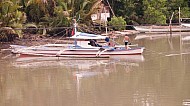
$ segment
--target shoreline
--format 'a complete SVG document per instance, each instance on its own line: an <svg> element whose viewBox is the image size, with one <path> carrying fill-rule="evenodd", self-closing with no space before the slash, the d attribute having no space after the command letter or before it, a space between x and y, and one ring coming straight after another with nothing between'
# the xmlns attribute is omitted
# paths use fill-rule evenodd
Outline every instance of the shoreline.
<svg viewBox="0 0 190 106"><path fill-rule="evenodd" d="M44 37L39 36L39 34L33 34L35 35L31 35L31 37L17 38L13 41L11 42L0 42L0 49L5 49L9 48L9 45L19 45L28 46L39 45L51 43L61 43L65 44L72 43L72 40L67 39L69 38L63 37L48 37L42 36ZM170 36L170 32L155 32L153 33L143 33L131 34L128 36L134 35L138 38L139 36L142 40L143 38L152 37L157 38L158 36L158 38L162 37L166 37ZM186 36L190 35L190 32L172 32L172 36L174 37L176 36L180 36L180 33L182 36ZM118 35L117 33L116 36L125 36L122 34ZM145 37L142 37L143 36Z"/></svg>

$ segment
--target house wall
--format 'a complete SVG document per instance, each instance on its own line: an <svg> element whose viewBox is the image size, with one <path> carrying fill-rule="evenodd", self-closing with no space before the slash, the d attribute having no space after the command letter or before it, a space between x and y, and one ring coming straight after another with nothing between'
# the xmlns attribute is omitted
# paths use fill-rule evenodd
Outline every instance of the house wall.
<svg viewBox="0 0 190 106"><path fill-rule="evenodd" d="M103 21L107 21L107 18L111 17L110 16L110 11L109 6L107 6L102 2L101 2L98 7L98 11L96 13L91 15L92 22L93 21L97 21L95 20Z"/></svg>

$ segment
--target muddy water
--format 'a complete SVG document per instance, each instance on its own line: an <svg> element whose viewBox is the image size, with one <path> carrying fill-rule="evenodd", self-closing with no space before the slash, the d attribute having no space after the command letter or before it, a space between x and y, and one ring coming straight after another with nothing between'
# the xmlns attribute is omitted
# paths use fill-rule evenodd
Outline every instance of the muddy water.
<svg viewBox="0 0 190 106"><path fill-rule="evenodd" d="M113 57L109 59L77 59L39 58L18 58L14 56L7 56L6 58L2 57L0 61L0 105L3 106L186 106L190 105L190 56L189 54L190 50L189 41L180 42L180 36L175 36L171 39L164 37L154 37L154 35L145 35L139 34L133 42L145 47L146 49L143 55L120 57Z"/></svg>

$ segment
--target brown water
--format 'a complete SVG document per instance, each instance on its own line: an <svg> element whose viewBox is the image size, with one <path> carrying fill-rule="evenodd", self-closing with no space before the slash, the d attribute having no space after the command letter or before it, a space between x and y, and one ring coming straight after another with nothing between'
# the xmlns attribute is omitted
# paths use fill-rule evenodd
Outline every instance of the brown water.
<svg viewBox="0 0 190 106"><path fill-rule="evenodd" d="M190 106L190 56L188 53L190 50L189 41L184 42L180 47L180 37L176 36L171 39L167 39L166 37L157 38L151 37L135 40L134 43L138 43L140 46L144 46L146 49L143 55L121 58L117 57L108 59L87 59L89 60L79 59L59 60L56 58L46 58L46 60L42 60L42 58L17 58L14 56L9 56L4 59L4 56L0 61L0 106ZM137 38L144 36L138 34Z"/></svg>

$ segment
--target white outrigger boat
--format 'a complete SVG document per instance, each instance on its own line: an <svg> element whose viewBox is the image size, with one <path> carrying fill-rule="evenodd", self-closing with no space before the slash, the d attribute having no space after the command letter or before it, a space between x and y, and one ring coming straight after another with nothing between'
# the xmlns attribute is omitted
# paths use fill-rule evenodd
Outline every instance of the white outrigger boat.
<svg viewBox="0 0 190 106"><path fill-rule="evenodd" d="M94 42L89 43L91 42L88 41L97 40L104 40L108 38L108 36L105 36L93 34L78 32L76 30L76 23L75 25L75 34L71 37L68 38L75 40L74 41L74 42L75 43L66 45L67 44L50 44L38 46L30 46L30 47L15 45L10 45L12 49L12 53L15 53L20 55L21 56L37 56L56 57L75 57L88 58L93 57L97 58L98 57L102 58L109 57L113 55L133 55L142 54L144 49L144 47L135 47L127 49L126 50L125 45L116 45L113 47L107 46L109 45L104 45L100 46L98 43ZM96 44L94 45L92 45L92 43Z"/></svg>
<svg viewBox="0 0 190 106"><path fill-rule="evenodd" d="M12 52L18 54L19 54L22 56L36 56L61 57L108 57L112 55L133 55L142 54L144 49L144 47L137 47L126 49L124 45L115 45L114 47L106 46L94 46L90 45L89 40L92 39L97 39L95 40L102 39L106 39L106 36L96 35L92 34L78 33L73 36L70 38L75 39L75 43L74 44L66 45L56 44L52 44L37 46L33 46L29 47L23 46L11 45L12 49L13 48ZM84 34L86 35L83 35ZM89 37L90 36L92 37ZM76 40L77 39L79 40ZM82 39L84 40L81 40Z"/></svg>

